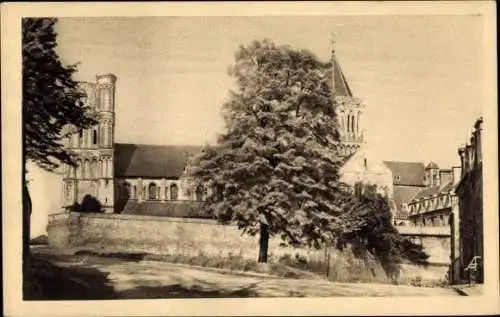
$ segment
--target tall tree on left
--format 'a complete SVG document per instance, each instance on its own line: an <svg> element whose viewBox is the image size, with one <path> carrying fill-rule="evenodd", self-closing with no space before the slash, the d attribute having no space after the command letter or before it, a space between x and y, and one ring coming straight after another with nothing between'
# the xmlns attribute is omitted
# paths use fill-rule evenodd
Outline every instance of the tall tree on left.
<svg viewBox="0 0 500 317"><path fill-rule="evenodd" d="M23 18L22 23L22 72L23 96L22 101L24 157L25 168L23 178L25 180L28 160L32 162L42 169L52 172L62 164L67 164L75 166L76 162L71 152L64 148L62 139L71 133L87 128L97 123L96 119L84 104L85 93L73 79L72 76L77 69L76 64L67 66L63 64L55 49L57 45L57 34L54 28L57 22L55 18ZM31 201L27 185L24 180L23 199L23 269L25 273L28 268L31 206Z"/></svg>

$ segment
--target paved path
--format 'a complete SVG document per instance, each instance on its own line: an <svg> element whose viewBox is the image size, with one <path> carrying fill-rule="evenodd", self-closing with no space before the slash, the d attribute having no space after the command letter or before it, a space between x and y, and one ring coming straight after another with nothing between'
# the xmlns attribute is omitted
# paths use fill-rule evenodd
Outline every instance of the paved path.
<svg viewBox="0 0 500 317"><path fill-rule="evenodd" d="M458 295L452 288L428 288L382 284L342 283L335 283L320 279L316 280L292 279L225 274L215 271L208 271L201 268L172 264L163 262L143 261L127 261L89 256L61 256L50 260L60 266L84 269L93 268L105 274L120 298L138 299L143 298L222 297L289 297L293 296L304 297L359 296L456 296Z"/></svg>

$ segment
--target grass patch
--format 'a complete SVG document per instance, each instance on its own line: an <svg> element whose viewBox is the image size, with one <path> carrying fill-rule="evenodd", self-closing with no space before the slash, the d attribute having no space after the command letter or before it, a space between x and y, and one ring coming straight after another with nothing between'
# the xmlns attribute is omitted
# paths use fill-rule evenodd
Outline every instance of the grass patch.
<svg viewBox="0 0 500 317"><path fill-rule="evenodd" d="M404 284L413 286L418 287L429 287L433 288L438 287L442 288L444 287L448 287L449 285L448 281L445 279L424 279L420 276L415 276L417 277L408 278L401 281L400 280L400 284Z"/></svg>

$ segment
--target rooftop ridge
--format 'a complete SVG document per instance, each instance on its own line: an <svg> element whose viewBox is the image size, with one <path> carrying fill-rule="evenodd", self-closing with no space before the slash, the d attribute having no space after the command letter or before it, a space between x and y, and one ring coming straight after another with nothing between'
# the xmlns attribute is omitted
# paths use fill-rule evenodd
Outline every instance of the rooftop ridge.
<svg viewBox="0 0 500 317"><path fill-rule="evenodd" d="M130 143L118 142L113 143L116 145L123 145L138 146L142 146L161 147L204 147L207 145L205 144L156 144L136 143ZM212 146L214 145L210 145L208 146Z"/></svg>

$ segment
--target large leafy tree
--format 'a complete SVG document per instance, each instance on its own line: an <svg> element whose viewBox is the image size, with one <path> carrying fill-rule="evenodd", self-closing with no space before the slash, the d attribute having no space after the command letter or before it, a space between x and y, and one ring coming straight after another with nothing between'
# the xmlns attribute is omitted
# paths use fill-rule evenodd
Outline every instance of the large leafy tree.
<svg viewBox="0 0 500 317"><path fill-rule="evenodd" d="M76 65L64 66L55 50L57 37L54 27L57 20L52 18L23 18L22 23L22 75L23 95L22 101L24 154L25 160L33 162L44 170L52 171L58 167L61 163L73 165L75 164L72 154L64 148L61 141L65 134L86 128L96 123L95 119L84 105L83 100L85 93L78 87L78 83L73 80L72 76L76 70ZM23 229L24 263L26 263L29 250L29 238L31 207L31 202L26 184L23 192L24 200ZM72 127L71 131L65 127Z"/></svg>
<svg viewBox="0 0 500 317"><path fill-rule="evenodd" d="M190 174L211 188L205 207L223 223L236 222L245 234L260 235L259 262L267 262L269 235L280 235L283 240L294 245L318 246L327 241L333 241L342 234L346 225L341 205L347 194L345 186L339 181L338 170L343 160L335 151L334 143L339 140L335 110L330 81L330 64L322 62L310 52L303 50L295 50L287 46L277 46L269 41L255 41L246 47L241 46L235 55L235 62L229 71L236 81L237 89L230 92L230 99L222 106L227 130L219 137L217 148L207 149L198 157Z"/></svg>
<svg viewBox="0 0 500 317"><path fill-rule="evenodd" d="M78 130L86 128L95 123L94 119L83 105L84 92L79 87L77 82L71 77L76 70L76 65L64 66L55 50L57 35L54 28L57 19L47 18L25 18L22 25L23 89L23 113L25 144L25 154L28 159L34 162L43 169L51 171L61 163L74 164L72 154L64 148L61 142L63 128L70 125Z"/></svg>
<svg viewBox="0 0 500 317"><path fill-rule="evenodd" d="M341 239L338 239L336 247L342 248L348 245L352 246L356 255L360 256L368 252L378 259L388 276L397 277L400 270L401 263L408 262L419 265L427 265L429 256L424 251L422 245L418 245L414 243L409 239L402 236L393 225L392 216L387 197L380 194L376 185L357 183L354 187L354 193L344 206L345 215L351 225L343 233Z"/></svg>

